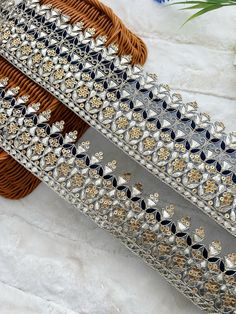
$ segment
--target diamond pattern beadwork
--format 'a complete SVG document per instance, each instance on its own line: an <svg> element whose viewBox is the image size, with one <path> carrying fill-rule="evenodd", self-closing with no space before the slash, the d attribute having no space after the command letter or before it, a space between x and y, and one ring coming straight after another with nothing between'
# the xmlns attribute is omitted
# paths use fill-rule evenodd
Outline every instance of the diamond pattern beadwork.
<svg viewBox="0 0 236 314"><path fill-rule="evenodd" d="M117 47L113 45L105 48L105 37L93 38L94 30L89 29L82 33L80 24L72 25L68 23L68 19L46 6L40 6L37 0L30 1L26 0L16 6L9 1L7 5L1 5L0 26L3 31L0 40L0 54L11 62L22 71L47 89L88 123L99 131L148 170L197 206L233 234L236 235L236 200L235 196L236 172L236 133L224 134L224 126L221 122L211 123L208 115L198 113L196 103L183 104L180 94L171 95L168 85L158 84L154 76L146 73L138 66L130 66L130 56L117 57Z"/></svg>
<svg viewBox="0 0 236 314"><path fill-rule="evenodd" d="M143 197L141 192L142 188L140 183L132 186L127 184L131 174L126 173L121 177L113 175L113 171L116 167L116 162L112 161L103 166L102 161L103 157L102 153L96 153L91 157L87 152L89 147L87 142L73 144L77 137L75 132L70 132L63 137L60 133L63 129L64 122L56 122L51 126L46 122L50 117L48 112L37 113L39 106L26 106L27 98L17 97L18 89L6 89L7 80L0 80L0 114L8 118L1 124L0 133L0 146L62 197L92 219L99 226L112 233L153 268L158 270L163 276L201 308L209 313L223 313L234 314L236 299L235 293L236 279L236 254L232 253L225 256L220 256L221 246L220 241L213 241L208 248L203 242L205 234L204 229L199 228L193 233L189 231L191 223L189 217L182 217L176 222L172 220L174 213L174 206L170 205L165 208L160 207L158 193ZM192 171L194 178L199 178L198 172ZM209 194L214 190L211 182L209 186ZM9 133L9 126L14 129L14 133ZM227 201L231 201L229 195L224 195ZM9 101L10 107L4 104ZM42 143L41 137L45 139Z"/></svg>

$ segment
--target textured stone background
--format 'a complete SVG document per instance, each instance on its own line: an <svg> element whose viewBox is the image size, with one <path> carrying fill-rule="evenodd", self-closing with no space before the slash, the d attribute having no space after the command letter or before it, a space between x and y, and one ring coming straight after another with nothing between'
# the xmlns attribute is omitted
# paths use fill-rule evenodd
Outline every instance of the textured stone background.
<svg viewBox="0 0 236 314"><path fill-rule="evenodd" d="M0 198L0 314L113 314L117 313L128 314L196 314L201 312L158 275L131 253L109 234L97 228L94 224L63 201L42 183L39 188L30 196L20 201L10 201ZM148 46L149 54L146 70L158 73L161 82L168 83L173 89L182 93L185 101L197 100L202 111L210 112L214 119L219 121L223 120L228 130L233 130L235 126L236 102L236 69L233 65L233 47L236 43L235 27L236 23L236 8L223 9L202 17L180 29L180 26L190 13L178 11L175 7L160 7L151 0L102 0L108 5L125 21L127 25L144 39Z"/></svg>

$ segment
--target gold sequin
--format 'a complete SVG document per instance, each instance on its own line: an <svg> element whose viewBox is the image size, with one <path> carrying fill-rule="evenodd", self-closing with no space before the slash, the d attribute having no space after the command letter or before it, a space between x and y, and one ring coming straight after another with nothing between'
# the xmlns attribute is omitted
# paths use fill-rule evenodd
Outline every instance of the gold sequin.
<svg viewBox="0 0 236 314"><path fill-rule="evenodd" d="M233 183L232 177L230 176L222 176L222 180L224 184L231 186Z"/></svg>
<svg viewBox="0 0 236 314"><path fill-rule="evenodd" d="M197 163L201 163L202 161L200 155L196 154L190 154L190 158L191 158L193 162Z"/></svg>
<svg viewBox="0 0 236 314"><path fill-rule="evenodd" d="M218 286L220 285L213 281L208 281L207 283L206 281L205 287L208 292L212 294L216 294L219 290L220 287Z"/></svg>
<svg viewBox="0 0 236 314"><path fill-rule="evenodd" d="M46 137L47 133L46 132L43 128L37 128L36 131L37 136L40 137Z"/></svg>
<svg viewBox="0 0 236 314"><path fill-rule="evenodd" d="M32 52L32 48L28 45L24 45L26 46L21 47L21 50L20 48L22 55L26 55L27 56L31 54Z"/></svg>
<svg viewBox="0 0 236 314"><path fill-rule="evenodd" d="M68 164L64 163L63 163L58 167L58 171L60 175L65 177L69 175L68 174L70 173L70 166Z"/></svg>
<svg viewBox="0 0 236 314"><path fill-rule="evenodd" d="M44 147L42 143L37 143L32 147L34 148L32 148L35 154L40 155L41 155L44 150Z"/></svg>
<svg viewBox="0 0 236 314"><path fill-rule="evenodd" d="M202 271L196 267L192 267L189 271L188 273L191 280L192 279L193 281L197 280L196 281L201 279L202 275Z"/></svg>
<svg viewBox="0 0 236 314"><path fill-rule="evenodd" d="M7 118L6 114L2 113L0 113L0 124L2 124L2 125L6 123L7 119Z"/></svg>
<svg viewBox="0 0 236 314"><path fill-rule="evenodd" d="M224 192L220 198L220 202L222 206L229 206L233 203L234 199L233 195L229 192Z"/></svg>
<svg viewBox="0 0 236 314"><path fill-rule="evenodd" d="M186 152L186 148L184 144L182 144L176 143L175 146L176 150L180 152L185 153Z"/></svg>
<svg viewBox="0 0 236 314"><path fill-rule="evenodd" d="M188 173L187 175L189 179L189 182L192 183L199 183L201 181L202 177L203 177L201 172L199 170L195 169L191 169Z"/></svg>
<svg viewBox="0 0 236 314"><path fill-rule="evenodd" d="M86 81L90 81L91 79L90 75L87 73L82 73L82 80Z"/></svg>
<svg viewBox="0 0 236 314"><path fill-rule="evenodd" d="M46 165L48 165L52 166L56 164L57 160L57 158L55 154L51 152L52 153L47 153L49 154L45 157L45 161Z"/></svg>
<svg viewBox="0 0 236 314"><path fill-rule="evenodd" d="M154 138L148 137L143 141L144 148L147 150L153 150L156 144L156 142Z"/></svg>
<svg viewBox="0 0 236 314"><path fill-rule="evenodd" d="M114 218L119 221L123 221L124 220L126 216L126 212L124 208L120 207L116 207L116 209L114 211Z"/></svg>
<svg viewBox="0 0 236 314"><path fill-rule="evenodd" d="M92 107L99 109L102 105L103 103L102 99L100 97L94 96L94 98L93 96L91 100L90 98L90 101L92 105Z"/></svg>
<svg viewBox="0 0 236 314"><path fill-rule="evenodd" d="M186 257L183 256L179 254L175 254L177 255L173 257L174 266L175 264L178 268L183 269L185 265L186 261Z"/></svg>
<svg viewBox="0 0 236 314"><path fill-rule="evenodd" d="M154 243L156 240L156 233L152 231L148 230L145 230L142 235L142 236L144 243Z"/></svg>
<svg viewBox="0 0 236 314"><path fill-rule="evenodd" d="M54 77L56 80L60 80L63 79L63 78L65 74L65 73L63 69L59 69L54 72Z"/></svg>
<svg viewBox="0 0 236 314"><path fill-rule="evenodd" d="M4 32L3 33L1 36L2 39L4 40L8 40L11 34L12 33L8 30L7 30Z"/></svg>
<svg viewBox="0 0 236 314"><path fill-rule="evenodd" d="M116 94L113 92L108 92L106 96L108 97L106 98L110 101L114 101L113 102L117 100Z"/></svg>
<svg viewBox="0 0 236 314"><path fill-rule="evenodd" d="M217 190L217 185L215 181L213 180L207 180L205 184L204 185L204 189L205 193L209 193L212 194L216 192Z"/></svg>
<svg viewBox="0 0 236 314"><path fill-rule="evenodd" d="M129 123L128 119L125 117L119 117L116 122L118 128L121 129L126 129Z"/></svg>
<svg viewBox="0 0 236 314"><path fill-rule="evenodd" d="M98 192L98 190L96 186L91 184L92 185L89 185L86 189L86 193L89 198L93 198L97 196Z"/></svg>
<svg viewBox="0 0 236 314"><path fill-rule="evenodd" d="M138 139L142 137L143 133L141 129L137 127L133 127L129 132L131 140L132 139Z"/></svg>
<svg viewBox="0 0 236 314"><path fill-rule="evenodd" d="M40 63L42 60L42 55L39 53L35 54L32 58L32 62L35 64Z"/></svg>
<svg viewBox="0 0 236 314"><path fill-rule="evenodd" d="M160 148L160 149L157 154L159 158L159 159L163 161L168 159L170 155L170 151L165 147L164 147Z"/></svg>
<svg viewBox="0 0 236 314"><path fill-rule="evenodd" d="M76 81L75 78L68 78L65 80L65 84L67 88L73 88L75 84Z"/></svg>
<svg viewBox="0 0 236 314"><path fill-rule="evenodd" d="M158 250L160 254L161 255L165 255L170 253L171 249L170 245L169 245L165 243L160 243L159 247L158 245Z"/></svg>
<svg viewBox="0 0 236 314"><path fill-rule="evenodd" d="M77 90L78 97L83 98L87 98L89 94L89 88L85 85L81 85L83 86L80 86Z"/></svg>
<svg viewBox="0 0 236 314"><path fill-rule="evenodd" d="M47 52L48 56L55 57L56 55L56 51L52 49L48 49Z"/></svg>
<svg viewBox="0 0 236 314"><path fill-rule="evenodd" d="M186 163L183 159L177 158L176 158L172 163L174 171L176 172L179 171L183 171L186 167Z"/></svg>
<svg viewBox="0 0 236 314"><path fill-rule="evenodd" d="M16 124L12 122L13 123L9 123L11 124L7 127L9 134L16 134L19 128L17 125L18 124Z"/></svg>
<svg viewBox="0 0 236 314"><path fill-rule="evenodd" d="M71 179L71 184L73 188L78 188L82 187L82 186L84 183L84 178L83 176L79 174L76 174L72 176Z"/></svg>
<svg viewBox="0 0 236 314"><path fill-rule="evenodd" d="M156 131L157 129L156 125L153 123L148 122L146 125L147 129L150 131Z"/></svg>
<svg viewBox="0 0 236 314"><path fill-rule="evenodd" d="M236 305L236 299L234 295L227 293L223 296L222 301L223 299L223 303L225 307L229 307L233 309L235 309Z"/></svg>
<svg viewBox="0 0 236 314"><path fill-rule="evenodd" d="M43 70L47 72L51 72L51 71L53 68L53 62L52 61L48 61L44 63L43 66Z"/></svg>
<svg viewBox="0 0 236 314"><path fill-rule="evenodd" d="M214 174L218 171L217 170L215 166L213 165L206 165L206 169L209 173Z"/></svg>
<svg viewBox="0 0 236 314"><path fill-rule="evenodd" d="M110 118L111 119L115 114L115 109L112 107L106 107L103 112L104 117L106 118Z"/></svg>
<svg viewBox="0 0 236 314"><path fill-rule="evenodd" d="M132 218L129 223L130 227L130 229L132 232L136 232L140 229L141 225L140 221L138 219Z"/></svg>
<svg viewBox="0 0 236 314"><path fill-rule="evenodd" d="M171 137L169 133L162 132L160 135L160 138L165 142L170 142L171 141Z"/></svg>
<svg viewBox="0 0 236 314"><path fill-rule="evenodd" d="M30 141L30 134L27 132L25 132L21 134L20 139L21 143L24 144L28 144Z"/></svg>
<svg viewBox="0 0 236 314"><path fill-rule="evenodd" d="M104 91L104 87L102 83L99 83L95 82L94 84L94 88L96 91L103 92Z"/></svg>
<svg viewBox="0 0 236 314"><path fill-rule="evenodd" d="M55 148L59 146L60 145L58 139L54 138L50 138L49 141L50 146Z"/></svg>
<svg viewBox="0 0 236 314"><path fill-rule="evenodd" d="M112 206L112 202L113 203L111 198L107 196L105 196L101 198L100 203L102 208L104 209L108 209Z"/></svg>
<svg viewBox="0 0 236 314"><path fill-rule="evenodd" d="M21 44L21 40L17 37L13 39L11 43L13 47L17 47Z"/></svg>

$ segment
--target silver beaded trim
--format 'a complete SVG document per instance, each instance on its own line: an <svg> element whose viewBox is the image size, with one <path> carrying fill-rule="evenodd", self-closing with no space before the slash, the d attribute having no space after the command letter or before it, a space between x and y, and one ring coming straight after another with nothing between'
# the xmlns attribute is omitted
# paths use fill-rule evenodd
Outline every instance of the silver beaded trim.
<svg viewBox="0 0 236 314"><path fill-rule="evenodd" d="M204 238L204 231L201 227L192 234L189 233L190 217L180 218L176 223L172 220L174 209L171 204L162 210L158 203L158 194L153 194L144 199L137 185L127 186L127 175L117 177L113 173L116 166L115 160L105 165L101 165L102 153L97 153L92 156L88 156L89 142L75 144L76 138L76 132L71 132L62 137L64 121L57 122L50 126L47 122L51 113L47 111L37 114L40 104L27 105L28 96L17 97L20 88L7 89L8 79L1 79L0 84L0 146L26 168L44 182L64 199L88 216L100 227L108 231L117 237L132 251L138 255L153 268L157 270L171 283L201 308L209 313L224 313L235 314L236 298L236 252L220 258L221 246L220 241L215 241L210 244L208 250L202 242Z"/></svg>
<svg viewBox="0 0 236 314"><path fill-rule="evenodd" d="M107 48L103 47L106 41L105 37L100 37L95 40L93 36L95 31L91 29L81 32L82 24L70 25L68 17L61 15L59 11L46 6L40 6L37 0L30 1L26 0L18 6L8 4L7 9L2 8L1 43L0 54L6 58L27 75L45 88L86 121L152 173L193 203L234 235L236 235L235 197L236 179L235 171L236 167L236 134L232 133L228 135L223 132L224 128L223 124L218 122L212 123L206 114L199 114L196 110L196 103L183 104L180 94L171 95L168 86L157 83L154 76L143 72L142 68L138 66L130 67L130 56L124 56L120 58L116 55L117 47L112 45Z"/></svg>

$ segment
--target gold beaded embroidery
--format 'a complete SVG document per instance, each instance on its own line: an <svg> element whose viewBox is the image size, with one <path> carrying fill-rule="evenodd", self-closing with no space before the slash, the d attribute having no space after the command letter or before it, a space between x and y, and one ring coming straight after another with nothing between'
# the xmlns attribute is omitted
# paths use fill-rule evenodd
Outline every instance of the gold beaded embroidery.
<svg viewBox="0 0 236 314"><path fill-rule="evenodd" d="M79 174L76 174L72 176L71 179L71 184L73 188L77 188L82 187L83 183L84 185L84 180L83 176Z"/></svg>
<svg viewBox="0 0 236 314"><path fill-rule="evenodd" d="M129 120L125 117L119 117L116 122L118 128L121 129L126 129L129 123Z"/></svg>
<svg viewBox="0 0 236 314"><path fill-rule="evenodd" d="M217 190L217 185L215 181L213 180L207 180L204 185L204 189L205 193L209 193L212 194L216 192Z"/></svg>
<svg viewBox="0 0 236 314"><path fill-rule="evenodd" d="M51 152L52 153L47 153L49 154L45 157L45 161L46 165L48 165L52 166L56 164L57 160L57 158L55 154Z"/></svg>
<svg viewBox="0 0 236 314"><path fill-rule="evenodd" d="M138 139L142 137L143 133L141 129L137 127L133 127L129 132L131 140L132 139Z"/></svg>
<svg viewBox="0 0 236 314"><path fill-rule="evenodd" d="M156 143L155 139L151 138L152 137L147 137L143 142L144 147L146 150L150 150L154 149L154 148L156 144Z"/></svg>
<svg viewBox="0 0 236 314"><path fill-rule="evenodd" d="M159 159L163 161L168 159L170 155L170 151L165 147L164 147L160 148L160 149L157 154L159 157Z"/></svg>
<svg viewBox="0 0 236 314"><path fill-rule="evenodd" d="M199 183L201 180L203 176L201 172L199 170L195 169L191 169L188 173L187 175L189 179L189 182L192 183Z"/></svg>

